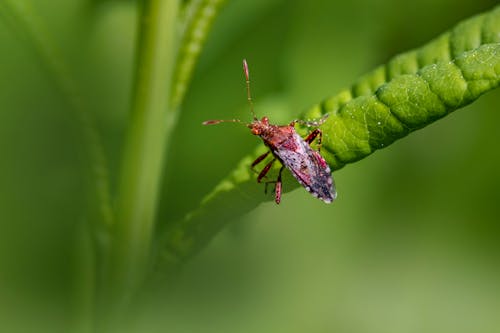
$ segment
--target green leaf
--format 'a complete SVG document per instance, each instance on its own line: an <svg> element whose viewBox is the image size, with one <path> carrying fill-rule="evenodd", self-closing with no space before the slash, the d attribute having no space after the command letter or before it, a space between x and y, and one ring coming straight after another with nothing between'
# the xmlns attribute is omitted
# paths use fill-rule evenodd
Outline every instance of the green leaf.
<svg viewBox="0 0 500 333"><path fill-rule="evenodd" d="M351 87L311 108L303 114L302 119L313 119L329 113L328 119L321 127L323 134L322 154L334 170L361 159L415 130L423 127L472 102L484 93L497 87L500 82L500 6L489 12L469 19L420 48L397 56L384 65L367 74ZM162 242L161 269L169 270L199 251L232 219L253 209L262 202L272 200L273 194L263 195L263 186L256 183L256 174L250 170L250 164L259 155L267 150L262 143L254 152L243 159L229 176L220 182L218 186L203 199L198 209L186 215L184 219L170 225L163 235ZM284 172L283 191L289 191L299 186L289 173ZM274 179L279 165L275 165L268 179ZM305 128L297 130L305 134Z"/></svg>
<svg viewBox="0 0 500 333"><path fill-rule="evenodd" d="M421 128L457 109L466 105L475 100L482 94L498 86L500 69L500 43L483 45L473 50L464 52L452 61L425 66L414 74L401 75L380 86L373 94L359 96L338 108L331 108L331 101L326 101L307 114L331 113L329 120L322 128L325 134L323 155L334 169L338 169L347 164L363 158L377 150L385 147L414 130Z"/></svg>

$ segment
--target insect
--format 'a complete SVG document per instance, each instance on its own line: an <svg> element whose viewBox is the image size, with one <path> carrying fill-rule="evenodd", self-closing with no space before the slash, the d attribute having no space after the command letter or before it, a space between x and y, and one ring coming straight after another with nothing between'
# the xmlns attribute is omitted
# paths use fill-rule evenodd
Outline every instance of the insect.
<svg viewBox="0 0 500 333"><path fill-rule="evenodd" d="M252 134L259 136L270 150L257 158L251 165L252 170L272 152L273 158L258 174L257 182L261 183L277 159L282 165L275 181L265 181L267 193L267 184L275 184L275 201L278 205L281 201L282 187L282 173L285 166L303 187L313 195L326 203L331 203L337 196L330 168L319 152L322 136L322 132L316 127L304 140L295 130L295 124L318 127L325 121L328 115L325 116L318 121L311 121L293 120L289 125L271 125L267 116L259 120L255 114L250 89L249 71L247 62L243 59L243 68L246 81L247 97L253 119L250 123L243 124L251 130ZM210 120L203 122L203 125L212 125L224 122L233 122L242 123L238 118L229 120ZM309 146L318 137L318 152Z"/></svg>

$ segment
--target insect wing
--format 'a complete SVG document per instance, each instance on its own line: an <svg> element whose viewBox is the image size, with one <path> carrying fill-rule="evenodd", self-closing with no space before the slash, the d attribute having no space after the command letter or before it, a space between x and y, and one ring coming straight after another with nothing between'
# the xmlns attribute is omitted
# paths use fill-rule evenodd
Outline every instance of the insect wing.
<svg viewBox="0 0 500 333"><path fill-rule="evenodd" d="M296 132L290 138L275 148L274 153L286 167L290 170L292 174L306 190L310 192L313 196L317 197L327 203L332 202L336 197L336 192L330 169L328 165L321 155L310 147L308 143L303 140Z"/></svg>

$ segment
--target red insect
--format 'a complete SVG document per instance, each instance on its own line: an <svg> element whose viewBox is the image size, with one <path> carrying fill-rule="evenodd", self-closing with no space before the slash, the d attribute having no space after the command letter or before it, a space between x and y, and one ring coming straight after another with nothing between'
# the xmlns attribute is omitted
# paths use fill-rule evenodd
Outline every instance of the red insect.
<svg viewBox="0 0 500 333"><path fill-rule="evenodd" d="M259 184L269 171L276 160L280 161L282 165L279 171L278 178L274 181L266 181L266 191L269 183L275 183L275 201L278 205L281 201L282 183L282 172L284 167L288 168L301 185L314 196L320 199L326 203L331 203L336 197L336 192L335 187L329 166L319 153L319 148L321 144L322 133L319 129L315 129L304 140L295 130L294 125L297 123L305 125L318 127L326 120L327 115L318 121L309 122L298 120L294 120L288 125L270 125L268 117L263 117L260 121L255 115L250 90L249 70L246 60L243 60L243 65L247 89L247 96L253 118L253 122L245 124L250 129L253 134L261 137L265 144L270 150L257 158L251 165L252 169L266 158L271 152L274 158L269 162L265 166L258 175L257 180ZM242 122L238 119L230 120L210 120L203 122L203 125L211 125L223 122ZM311 149L310 144L318 137L318 151Z"/></svg>

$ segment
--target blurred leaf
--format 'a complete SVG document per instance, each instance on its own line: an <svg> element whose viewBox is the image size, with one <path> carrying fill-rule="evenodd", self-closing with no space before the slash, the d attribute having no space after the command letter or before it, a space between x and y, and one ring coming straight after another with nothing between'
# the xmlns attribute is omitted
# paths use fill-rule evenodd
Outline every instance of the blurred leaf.
<svg viewBox="0 0 500 333"><path fill-rule="evenodd" d="M137 0L88 0L90 4L96 5L100 5L105 3L118 2L137 2Z"/></svg>
<svg viewBox="0 0 500 333"><path fill-rule="evenodd" d="M340 169L343 165L362 159L376 150L385 147L414 130L425 126L455 110L472 102L482 94L497 87L500 81L500 6L490 12L467 20L419 49L402 54L362 78L350 88L312 108L304 114L303 119L318 118L327 113L331 115L321 127L324 133L322 154L333 169ZM168 270L203 248L212 237L231 219L249 211L262 202L272 200L273 195L264 196L262 187L255 184L256 175L248 168L254 158L267 149L261 144L254 153L244 158L232 173L217 186L202 202L199 209L186 215L184 219L168 227L164 234L161 267ZM284 192L299 186L286 171L283 183ZM275 167L268 179L274 179L279 165Z"/></svg>
<svg viewBox="0 0 500 333"><path fill-rule="evenodd" d="M183 16L182 40L179 55L178 62L176 66L176 72L174 76L174 85L172 97L172 104L174 109L178 108L181 103L188 86L196 63L214 19L216 17L220 7L226 0L193 0L185 5Z"/></svg>
<svg viewBox="0 0 500 333"><path fill-rule="evenodd" d="M149 0L142 3L140 14L139 36L136 55L135 78L131 112L123 150L123 154L116 206L116 222L110 231L112 240L109 250L110 261L107 266L107 279L105 288L109 293L109 299L118 301L109 308L121 309L122 300L134 295L147 271L154 232L158 200L163 172L168 166L168 154L180 112L180 106L184 91L187 87L194 66L212 21L218 12L218 7L222 0L207 0L189 2L183 9L178 0Z"/></svg>
<svg viewBox="0 0 500 333"><path fill-rule="evenodd" d="M8 0L0 3L0 13L20 38L27 48L32 49L37 56L43 68L48 74L66 101L75 113L80 124L82 133L86 142L86 147L92 163L89 167L93 180L93 184L101 222L107 225L111 224L112 216L110 199L109 178L109 173L106 156L103 151L102 141L94 120L87 108L67 63L58 45L47 28L45 23L39 16L30 2L19 2Z"/></svg>

